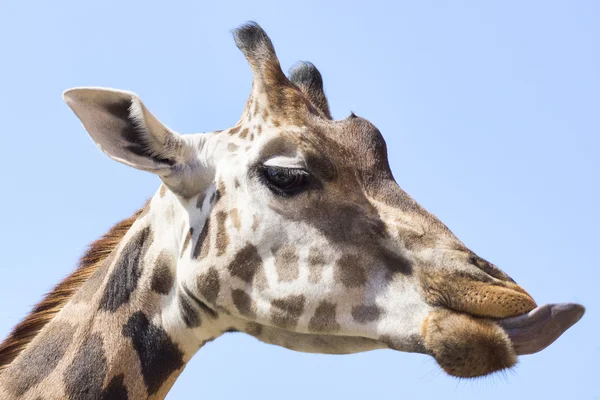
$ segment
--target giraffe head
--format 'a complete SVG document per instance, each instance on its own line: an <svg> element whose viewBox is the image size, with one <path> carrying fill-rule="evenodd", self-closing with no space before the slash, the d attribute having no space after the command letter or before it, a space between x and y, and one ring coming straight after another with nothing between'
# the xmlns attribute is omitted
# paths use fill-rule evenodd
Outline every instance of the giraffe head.
<svg viewBox="0 0 600 400"><path fill-rule="evenodd" d="M254 77L251 94L241 118L234 127L218 132L180 136L158 121L133 93L99 88L73 88L63 95L99 147L113 159L158 175L163 182L159 196L171 199L184 214L175 282L187 295L230 329L246 332L264 341L300 351L331 353L349 353L383 348L431 354L448 374L461 377L480 376L515 365L517 355L536 352L547 346L581 317L584 308L574 304L537 306L532 297L505 273L467 248L443 223L421 207L396 184L388 164L386 144L378 129L365 119L353 114L342 120L332 120L319 73L311 63L300 63L285 77L267 34L257 24L247 24L234 31L235 41L250 64Z"/></svg>

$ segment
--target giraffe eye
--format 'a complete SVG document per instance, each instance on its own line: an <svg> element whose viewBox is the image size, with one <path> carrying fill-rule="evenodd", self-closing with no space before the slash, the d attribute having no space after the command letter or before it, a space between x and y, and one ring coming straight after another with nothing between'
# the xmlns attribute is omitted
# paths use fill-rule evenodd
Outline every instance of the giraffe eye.
<svg viewBox="0 0 600 400"><path fill-rule="evenodd" d="M270 166L262 166L262 178L266 185L276 194L284 196L290 196L298 193L304 189L307 185L309 175L305 170L297 168L289 168Z"/></svg>

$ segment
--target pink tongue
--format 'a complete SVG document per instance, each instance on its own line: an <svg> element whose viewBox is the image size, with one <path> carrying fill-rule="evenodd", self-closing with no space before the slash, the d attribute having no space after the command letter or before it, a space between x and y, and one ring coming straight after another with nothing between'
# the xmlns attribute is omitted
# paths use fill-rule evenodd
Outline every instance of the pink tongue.
<svg viewBox="0 0 600 400"><path fill-rule="evenodd" d="M513 344L514 349L517 355L533 354L542 350L551 344L561 335L581 318L585 312L585 308L581 305L574 303L562 303L560 304L547 304L538 307L526 314L514 317L502 319L498 321L500 325L507 333Z"/></svg>

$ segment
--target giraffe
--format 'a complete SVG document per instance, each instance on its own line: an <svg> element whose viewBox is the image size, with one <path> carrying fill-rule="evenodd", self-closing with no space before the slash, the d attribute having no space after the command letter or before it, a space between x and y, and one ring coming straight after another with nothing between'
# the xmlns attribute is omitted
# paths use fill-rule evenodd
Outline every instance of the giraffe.
<svg viewBox="0 0 600 400"><path fill-rule="evenodd" d="M386 143L374 124L354 114L342 120L332 120L319 71L311 63L298 63L287 76L282 71L270 39L257 23L248 23L233 31L235 42L248 61L253 73L252 91L240 119L234 127L211 133L180 135L161 123L132 92L99 88L68 89L63 96L96 144L112 159L157 175L162 182L156 193L133 216L121 222L89 247L78 268L46 296L0 346L0 397L4 399L163 399L189 360L206 343L228 332L244 332L262 341L298 351L341 354L383 349L430 354L447 374L458 377L478 377L514 366L518 356L542 351L583 316L584 307L573 303L537 305L531 296L504 272L466 247L441 221L420 206L396 184L388 165Z"/></svg>

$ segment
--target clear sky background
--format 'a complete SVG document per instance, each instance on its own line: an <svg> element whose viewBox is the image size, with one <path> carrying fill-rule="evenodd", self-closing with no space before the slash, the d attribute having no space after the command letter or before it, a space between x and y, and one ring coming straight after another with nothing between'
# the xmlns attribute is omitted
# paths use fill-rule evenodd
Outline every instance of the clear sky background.
<svg viewBox="0 0 600 400"><path fill-rule="evenodd" d="M459 380L446 376L430 357L387 350L344 356L302 354L264 344L241 334L228 334L200 350L174 387L169 398L354 399L598 399L600 395L599 183L600 161L600 3L592 1L350 1L328 2L315 1L161 2L33 2L13 0L0 5L0 97L2 172L0 215L0 336L5 336L41 296L72 270L86 246L119 220L132 214L159 186L158 178L109 160L91 142L76 117L61 100L62 90L75 86L108 86L136 91L151 111L169 126L184 134L232 127L240 115L251 86L251 72L228 31L249 19L258 21L272 38L284 70L298 60L310 60L322 71L334 118L344 118L352 111L373 121L387 140L392 169L400 185L453 230L470 248L501 267L532 294L538 303L575 301L588 307L583 319L543 353L522 357L518 366L508 373L478 380Z"/></svg>

